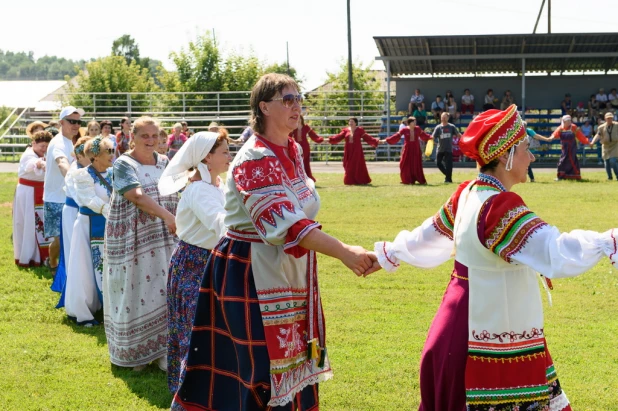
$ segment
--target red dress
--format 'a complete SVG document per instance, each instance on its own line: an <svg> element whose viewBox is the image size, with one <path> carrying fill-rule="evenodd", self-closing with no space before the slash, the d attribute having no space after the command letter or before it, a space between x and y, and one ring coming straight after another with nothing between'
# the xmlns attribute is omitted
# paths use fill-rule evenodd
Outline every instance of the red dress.
<svg viewBox="0 0 618 411"><path fill-rule="evenodd" d="M343 164L345 173L344 176L344 185L362 185L369 184L371 181L366 165L362 146L361 137L368 144L375 148L379 144L379 140L367 134L362 127L356 127L352 135L350 128L346 127L338 134L329 138L329 144L336 144L345 139Z"/></svg>
<svg viewBox="0 0 618 411"><path fill-rule="evenodd" d="M419 138L428 139L432 137L423 131L419 126L415 126L413 136L409 127L406 127L386 139L386 142L391 145L399 142L402 136L405 138L400 160L400 176L402 184L414 184L417 182L423 185L427 184L424 175L422 163L422 158Z"/></svg>
<svg viewBox="0 0 618 411"><path fill-rule="evenodd" d="M318 143L322 143L324 140L324 138L317 135L313 129L309 126L305 124L301 129L297 129L291 132L290 132L289 136L299 143L302 149L304 167L306 175L314 181L316 180L312 174L310 166L310 148L307 136L309 136L314 142Z"/></svg>

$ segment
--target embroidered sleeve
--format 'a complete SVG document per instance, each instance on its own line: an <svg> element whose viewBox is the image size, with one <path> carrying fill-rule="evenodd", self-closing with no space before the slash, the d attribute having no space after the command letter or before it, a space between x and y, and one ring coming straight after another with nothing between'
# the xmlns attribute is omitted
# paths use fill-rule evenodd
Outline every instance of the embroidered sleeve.
<svg viewBox="0 0 618 411"><path fill-rule="evenodd" d="M493 197L493 201L482 210L479 220L479 236L485 235L483 244L509 263L526 265L549 278L573 277L581 274L590 269L606 255L614 265L618 261L616 238L618 229L610 230L603 233L584 230L575 230L562 234L557 227L549 225L528 209L519 196L513 193L502 193ZM482 219L486 223L485 229L480 228Z"/></svg>
<svg viewBox="0 0 618 411"><path fill-rule="evenodd" d="M490 198L482 207L479 217L479 237L484 246L507 262L512 263L511 257L522 250L526 245L531 235L547 224L531 211L527 207L519 195L512 192L502 192Z"/></svg>
<svg viewBox="0 0 618 411"><path fill-rule="evenodd" d="M287 195L283 175L284 171L276 157L271 153L264 155L258 152L259 158L250 158L238 164L232 171L232 176L237 190L242 198L243 203L258 233L263 240L272 245L283 245L287 253L295 253L291 249L297 246L307 233L314 228L319 228L319 224L308 219L302 210L295 206L291 199Z"/></svg>
<svg viewBox="0 0 618 411"><path fill-rule="evenodd" d="M432 219L433 226L436 231L450 240L453 241L453 231L456 212L460 196L463 190L471 183L467 181L458 186L456 191L434 216Z"/></svg>
<svg viewBox="0 0 618 411"><path fill-rule="evenodd" d="M121 156L114 162L113 169L113 189L122 195L129 191L142 185L135 169L132 165L127 162L126 158Z"/></svg>
<svg viewBox="0 0 618 411"><path fill-rule="evenodd" d="M88 173L87 168L83 168L74 171L73 175L75 198L76 202L80 205L88 208L96 213L103 214L107 217L109 213L109 205L102 199L96 195L95 188L95 183L91 175Z"/></svg>

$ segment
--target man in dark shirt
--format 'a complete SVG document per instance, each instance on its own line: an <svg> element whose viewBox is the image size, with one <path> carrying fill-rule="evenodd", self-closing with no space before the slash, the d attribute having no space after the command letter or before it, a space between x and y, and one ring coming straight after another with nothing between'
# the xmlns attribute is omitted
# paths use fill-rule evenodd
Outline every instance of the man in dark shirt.
<svg viewBox="0 0 618 411"><path fill-rule="evenodd" d="M449 116L447 112L441 113L441 123L434 129L433 138L437 140L438 147L437 150L437 165L440 170L445 176L445 183L452 183L453 154L452 153L452 139L453 135L460 136L460 133L456 126L448 122Z"/></svg>

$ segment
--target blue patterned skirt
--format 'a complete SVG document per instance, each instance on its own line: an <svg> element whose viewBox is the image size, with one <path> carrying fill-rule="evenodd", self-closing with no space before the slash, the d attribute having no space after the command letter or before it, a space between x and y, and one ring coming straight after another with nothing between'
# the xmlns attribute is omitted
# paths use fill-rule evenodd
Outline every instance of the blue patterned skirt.
<svg viewBox="0 0 618 411"><path fill-rule="evenodd" d="M170 262L167 289L168 323L167 358L167 367L168 387L173 394L177 391L181 378L181 365L185 359L188 350L200 286L208 258L210 254L209 250L180 241L173 252Z"/></svg>
<svg viewBox="0 0 618 411"><path fill-rule="evenodd" d="M267 406L271 396L269 359L262 320L252 271L250 242L223 237L214 249L208 261L199 292L195 317L183 379L172 403L172 410L254 411L263 410L284 411L318 411L318 384L308 386L296 395L293 401L279 407Z"/></svg>

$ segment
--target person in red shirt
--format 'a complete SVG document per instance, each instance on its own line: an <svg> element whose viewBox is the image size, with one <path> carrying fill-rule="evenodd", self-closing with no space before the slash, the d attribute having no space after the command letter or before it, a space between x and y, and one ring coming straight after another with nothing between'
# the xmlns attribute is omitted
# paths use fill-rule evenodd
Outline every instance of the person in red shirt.
<svg viewBox="0 0 618 411"><path fill-rule="evenodd" d="M131 132L131 120L127 117L123 117L120 122L121 130L116 135L116 148L115 157L117 158L126 151L129 150L132 137Z"/></svg>
<svg viewBox="0 0 618 411"><path fill-rule="evenodd" d="M344 180L344 185L365 185L371 183L371 179L368 172L365 160L361 139L374 148L379 144L379 140L367 134L363 128L358 126L358 119L354 117L349 117L349 127L342 129L340 133L329 138L329 144L336 144L345 139L343 166L345 171Z"/></svg>
<svg viewBox="0 0 618 411"><path fill-rule="evenodd" d="M427 141L432 137L423 131L420 127L416 125L416 119L410 116L407 120L407 127L401 129L400 131L385 139L384 142L392 145L398 143L404 136L404 145L401 153L400 162L400 175L402 184L414 184L417 182L422 185L427 184L423 171L421 150L420 147L420 139Z"/></svg>
<svg viewBox="0 0 618 411"><path fill-rule="evenodd" d="M303 115L301 115L297 129L289 133L289 136L299 143L302 149L304 167L306 175L315 182L316 180L312 174L310 163L310 148L307 136L311 138L315 143L319 144L323 142L324 138L319 136L309 125L305 124Z"/></svg>

